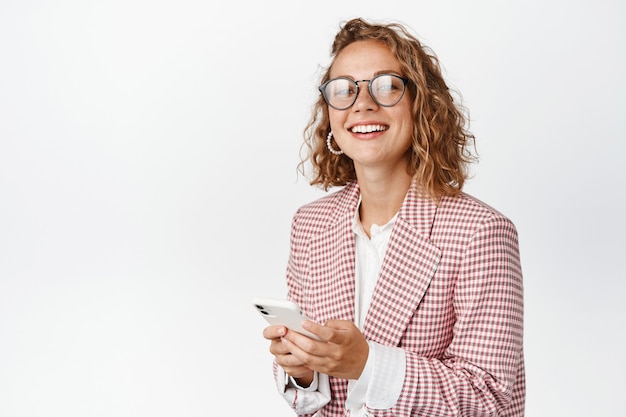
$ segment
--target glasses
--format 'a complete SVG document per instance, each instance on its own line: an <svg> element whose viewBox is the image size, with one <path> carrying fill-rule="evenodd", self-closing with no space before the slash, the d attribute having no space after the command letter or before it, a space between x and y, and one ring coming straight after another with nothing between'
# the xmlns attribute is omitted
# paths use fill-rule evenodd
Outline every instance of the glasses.
<svg viewBox="0 0 626 417"><path fill-rule="evenodd" d="M361 80L355 81L346 77L341 77L329 80L320 86L319 89L328 105L337 110L345 110L349 108L356 102L359 92L359 82L368 82L368 90L374 102L383 107L391 107L398 103L403 97L408 79L392 74L380 74L369 80Z"/></svg>

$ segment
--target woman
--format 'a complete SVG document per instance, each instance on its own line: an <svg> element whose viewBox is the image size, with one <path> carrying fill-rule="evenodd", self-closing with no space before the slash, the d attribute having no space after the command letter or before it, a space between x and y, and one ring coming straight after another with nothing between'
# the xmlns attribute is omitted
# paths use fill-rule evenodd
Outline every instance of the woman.
<svg viewBox="0 0 626 417"><path fill-rule="evenodd" d="M461 191L472 157L467 147L474 137L466 130L467 119L451 95L443 79L436 57L400 24L377 25L356 18L343 25L332 45L333 59L322 80L321 93L306 131L315 177L311 183L325 187L344 186L339 190L300 208L293 218L290 256L287 271L288 296L312 319L304 327L321 338L320 342L280 326L269 326L263 331L275 360L275 375L279 389L298 415L350 416L522 416L524 412L525 380L522 344L523 292L516 228L499 212Z"/></svg>

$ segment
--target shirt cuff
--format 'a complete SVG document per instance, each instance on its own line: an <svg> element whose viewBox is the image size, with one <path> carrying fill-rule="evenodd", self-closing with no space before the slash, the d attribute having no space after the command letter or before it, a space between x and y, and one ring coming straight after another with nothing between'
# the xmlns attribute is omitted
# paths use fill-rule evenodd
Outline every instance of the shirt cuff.
<svg viewBox="0 0 626 417"><path fill-rule="evenodd" d="M294 378L290 376L285 372L285 378L287 381L287 387L293 387L303 391L309 391L307 392L317 391L318 389L318 382L319 378L318 376L318 372L314 372L314 378L310 385L308 387L304 387L300 386Z"/></svg>
<svg viewBox="0 0 626 417"><path fill-rule="evenodd" d="M315 373L314 381L309 387L305 388L298 387L292 379L282 368L278 367L276 375L276 381L279 392L292 408L299 415L310 414L314 413L330 402L331 394L328 375ZM315 390L311 389L315 383Z"/></svg>
<svg viewBox="0 0 626 417"><path fill-rule="evenodd" d="M349 380L348 395L345 406L351 413L355 415L366 406L373 409L390 409L395 405L400 396L404 382L406 370L406 357L404 349L382 345L375 342L369 341L369 353L367 361L362 373L358 380Z"/></svg>

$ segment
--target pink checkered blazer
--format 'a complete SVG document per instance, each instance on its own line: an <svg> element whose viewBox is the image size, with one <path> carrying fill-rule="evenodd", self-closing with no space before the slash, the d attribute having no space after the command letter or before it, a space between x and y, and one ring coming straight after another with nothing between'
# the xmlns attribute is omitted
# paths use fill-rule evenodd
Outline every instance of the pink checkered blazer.
<svg viewBox="0 0 626 417"><path fill-rule="evenodd" d="M455 197L443 197L439 204L420 196L411 188L403 202L391 235L363 330L366 339L385 345L400 347L406 351L407 369L401 395L395 406L388 410L367 409L372 416L524 416L525 377L523 353L523 289L516 228L510 220L492 208L466 194ZM287 272L288 295L316 322L323 323L330 319L354 320L355 274L355 240L352 225L359 198L359 185L355 183L300 208L294 216L291 235L291 249ZM348 381L330 377L332 400L314 415L319 416L344 416Z"/></svg>

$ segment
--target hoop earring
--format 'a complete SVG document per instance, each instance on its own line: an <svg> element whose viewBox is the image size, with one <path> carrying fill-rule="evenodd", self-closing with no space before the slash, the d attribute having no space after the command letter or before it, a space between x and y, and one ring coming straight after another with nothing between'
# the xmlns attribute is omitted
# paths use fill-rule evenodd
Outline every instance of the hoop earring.
<svg viewBox="0 0 626 417"><path fill-rule="evenodd" d="M333 135L332 131L328 134L326 142L328 150L333 154L336 155L342 155L344 152L341 150L336 150L332 147L331 142Z"/></svg>

